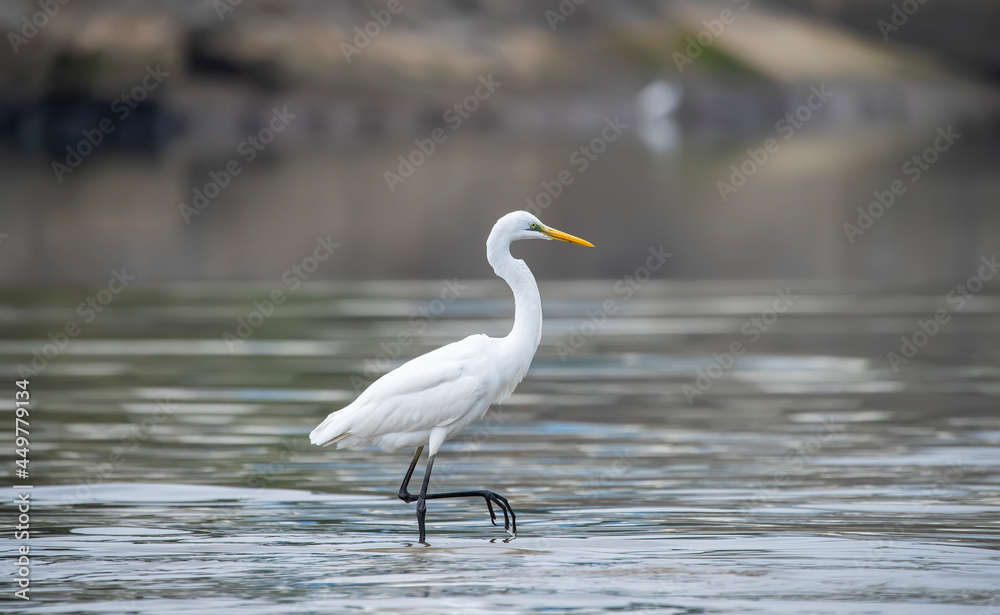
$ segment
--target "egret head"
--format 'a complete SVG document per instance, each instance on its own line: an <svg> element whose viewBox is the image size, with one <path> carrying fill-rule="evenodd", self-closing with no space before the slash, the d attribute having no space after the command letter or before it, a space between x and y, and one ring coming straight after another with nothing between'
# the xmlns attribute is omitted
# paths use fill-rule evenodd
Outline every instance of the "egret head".
<svg viewBox="0 0 1000 615"><path fill-rule="evenodd" d="M498 232L509 237L511 241L526 239L545 239L550 240L554 239L585 246L594 247L590 242L569 234L547 226L540 221L537 217L526 211L516 211L508 214L499 219L494 228L494 232Z"/></svg>

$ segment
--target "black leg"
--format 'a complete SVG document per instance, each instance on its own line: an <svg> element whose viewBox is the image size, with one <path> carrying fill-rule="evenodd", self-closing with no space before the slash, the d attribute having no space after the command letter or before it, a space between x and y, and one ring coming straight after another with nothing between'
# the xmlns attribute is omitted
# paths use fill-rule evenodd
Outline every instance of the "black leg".
<svg viewBox="0 0 1000 615"><path fill-rule="evenodd" d="M435 456L430 454L423 478L421 490L417 500L416 509L419 533L419 542L425 543L425 528L426 506L427 492Z"/></svg>
<svg viewBox="0 0 1000 615"><path fill-rule="evenodd" d="M429 479L433 465L434 456L429 457L422 484L420 494L416 496L409 493L408 486L415 468L423 449L422 445L417 449L397 494L400 499L408 503L417 501L417 513L420 542L425 542L426 500L435 499L474 497L483 497L487 505L493 525L497 525L496 516L493 506L494 502L504 514L504 529L516 536L516 518L513 510L505 497L489 490L475 490L434 494L428 494Z"/></svg>
<svg viewBox="0 0 1000 615"><path fill-rule="evenodd" d="M417 448L417 449L397 494L398 498L407 503L413 502L417 498L408 493L408 485L423 449L423 445Z"/></svg>

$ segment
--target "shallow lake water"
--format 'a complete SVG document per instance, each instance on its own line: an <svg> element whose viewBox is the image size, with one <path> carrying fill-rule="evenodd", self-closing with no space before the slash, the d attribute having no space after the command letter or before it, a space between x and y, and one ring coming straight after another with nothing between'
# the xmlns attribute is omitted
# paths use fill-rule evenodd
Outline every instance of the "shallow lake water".
<svg viewBox="0 0 1000 615"><path fill-rule="evenodd" d="M506 333L513 305L500 282L469 282L457 301L441 301L444 282L305 285L231 351L223 337L272 289L265 285L174 285L123 292L31 380L31 603L6 602L4 613L595 613L636 610L661 613L1000 614L1000 350L1000 298L983 293L957 311L942 294L853 283L648 282L627 299L609 281L541 283L546 331L529 375L508 402L444 447L435 468L432 490L490 488L508 497L518 516L516 539L490 524L483 501L447 500L428 503L428 545L418 545L414 510L394 497L412 452L338 451L310 446L306 435L328 412L345 404L381 369L473 332ZM49 334L77 317L74 307L93 290L0 293L0 364L12 399L15 379ZM950 307L952 319L911 359L894 370L887 355L937 309ZM787 312L769 312L780 292L793 296ZM9 525L16 512L9 496L1 511ZM743 355L732 363L725 353L738 341ZM9 580L16 568L8 557L2 572ZM5 552L17 546L5 533Z"/></svg>

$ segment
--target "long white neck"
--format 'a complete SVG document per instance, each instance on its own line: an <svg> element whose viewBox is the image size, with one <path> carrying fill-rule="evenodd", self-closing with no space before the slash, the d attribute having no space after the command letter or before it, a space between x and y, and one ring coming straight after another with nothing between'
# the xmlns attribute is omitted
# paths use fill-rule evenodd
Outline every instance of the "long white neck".
<svg viewBox="0 0 1000 615"><path fill-rule="evenodd" d="M512 355L524 360L525 372L540 342L542 327L542 318L540 296L533 276L525 263L512 257L509 251L510 241L494 228L487 241L487 258L497 275L507 282L513 292L515 300L515 315L513 327L508 335L502 340L510 347Z"/></svg>

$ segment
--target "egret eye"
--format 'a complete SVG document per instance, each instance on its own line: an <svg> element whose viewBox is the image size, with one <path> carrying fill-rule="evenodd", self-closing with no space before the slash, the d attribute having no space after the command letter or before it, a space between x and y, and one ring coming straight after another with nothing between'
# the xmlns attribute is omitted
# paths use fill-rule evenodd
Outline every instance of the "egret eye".
<svg viewBox="0 0 1000 615"><path fill-rule="evenodd" d="M533 222L529 224L529 229L532 230L536 231L540 230L540 225L537 223Z"/></svg>

